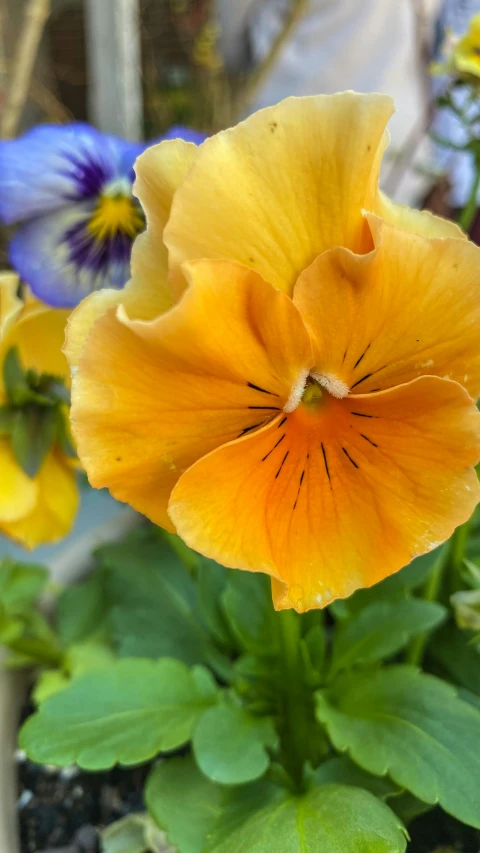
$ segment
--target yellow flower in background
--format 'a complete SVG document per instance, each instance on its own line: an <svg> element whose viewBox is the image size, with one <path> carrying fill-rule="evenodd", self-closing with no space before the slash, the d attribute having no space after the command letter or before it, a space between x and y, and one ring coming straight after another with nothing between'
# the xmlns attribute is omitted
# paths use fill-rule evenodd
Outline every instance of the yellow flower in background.
<svg viewBox="0 0 480 853"><path fill-rule="evenodd" d="M378 192L378 176L392 104L388 97L348 94L288 100L193 148L182 142L164 143L144 153L137 164L137 191L146 212L147 230L134 247L132 278L122 308L118 294L94 294L73 313L69 329L69 353L77 369L73 380L72 420L81 458L93 486L105 487L168 530L176 530L190 546L230 567L270 574L275 607L308 610L377 582L447 538L471 513L480 495L474 467L480 456L480 418L472 399L480 394L480 253L455 226L433 216L393 205Z"/></svg>
<svg viewBox="0 0 480 853"><path fill-rule="evenodd" d="M436 75L447 74L453 76L457 75L467 79L480 77L480 14L476 14L470 21L468 29L465 34L457 39L451 32L447 32L443 52L446 59L442 62L432 64L432 73Z"/></svg>
<svg viewBox="0 0 480 853"><path fill-rule="evenodd" d="M0 532L28 548L59 540L70 531L78 506L78 495L75 479L75 464L61 448L52 431L52 438L39 468L32 477L22 469L14 451L14 425L28 411L28 417L34 419L37 413L33 402L11 406L8 399L4 373L5 361L13 351L17 354L19 362L24 370L34 370L37 376L46 375L60 378L68 388L69 382L68 366L62 350L65 326L69 312L47 307L29 295L23 300L18 297L18 277L12 273L0 274Z"/></svg>

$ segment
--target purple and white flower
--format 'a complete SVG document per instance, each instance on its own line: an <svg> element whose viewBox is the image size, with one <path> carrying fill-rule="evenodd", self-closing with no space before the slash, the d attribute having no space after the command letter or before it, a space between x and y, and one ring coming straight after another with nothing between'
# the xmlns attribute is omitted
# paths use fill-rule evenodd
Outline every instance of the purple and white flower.
<svg viewBox="0 0 480 853"><path fill-rule="evenodd" d="M132 242L144 227L143 211L132 193L134 160L150 143L134 143L101 133L87 124L75 123L67 125L40 125L18 139L0 142L0 218L6 224L18 224L9 248L11 264L39 299L55 307L72 307L92 291L105 287L122 288L128 279ZM204 140L204 134L181 127L170 129L163 139L181 137L196 144Z"/></svg>

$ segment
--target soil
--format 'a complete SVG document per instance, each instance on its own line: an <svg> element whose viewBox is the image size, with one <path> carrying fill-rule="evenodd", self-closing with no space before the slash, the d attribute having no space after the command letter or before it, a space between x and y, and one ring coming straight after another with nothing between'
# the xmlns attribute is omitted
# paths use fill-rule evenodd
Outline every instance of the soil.
<svg viewBox="0 0 480 853"><path fill-rule="evenodd" d="M101 849L98 828L102 828L130 813L144 810L142 793L145 780L151 765L128 769L115 769L106 773L85 773L72 766L61 770L37 765L29 761L19 751L18 758L19 792L18 805L19 825L22 853L100 853Z"/></svg>
<svg viewBox="0 0 480 853"><path fill-rule="evenodd" d="M86 773L72 767L61 770L35 765L18 752L19 791L18 810L22 853L101 853L98 830L130 813L144 810L142 792L151 764L129 769L115 769L106 773ZM408 846L408 853L480 853L480 832L455 821L438 808L414 820L409 829L412 840Z"/></svg>

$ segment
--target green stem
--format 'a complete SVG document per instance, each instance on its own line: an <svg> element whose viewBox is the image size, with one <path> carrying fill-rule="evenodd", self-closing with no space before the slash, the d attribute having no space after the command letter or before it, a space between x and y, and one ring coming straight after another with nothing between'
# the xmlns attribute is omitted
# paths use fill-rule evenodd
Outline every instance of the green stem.
<svg viewBox="0 0 480 853"><path fill-rule="evenodd" d="M286 769L294 781L297 788L301 791L303 784L303 764L308 757L308 746L305 742L305 738L308 728L308 709L306 704L305 689L302 678L302 664L300 654L300 622L294 611L286 610L277 614L276 619L279 626L281 649L282 683L284 687L282 695L283 727L282 736L282 744Z"/></svg>
<svg viewBox="0 0 480 853"><path fill-rule="evenodd" d="M449 550L450 559L449 590L450 594L455 592L462 588L461 574L465 552L473 516L469 520L455 530L450 541L450 552Z"/></svg>
<svg viewBox="0 0 480 853"><path fill-rule="evenodd" d="M475 217L477 209L477 198L480 185L480 160L477 154L474 158L475 175L468 200L457 220L457 224L468 234Z"/></svg>
<svg viewBox="0 0 480 853"><path fill-rule="evenodd" d="M471 523L471 518L455 530L448 543L443 549L438 558L423 591L422 598L427 601L435 601L439 599L447 569L449 574L449 588L450 593L455 591L461 587L460 576ZM408 663L419 666L422 664L425 649L429 634L423 633L416 636L409 645L406 658Z"/></svg>
<svg viewBox="0 0 480 853"><path fill-rule="evenodd" d="M440 554L435 563L429 578L423 590L422 598L427 601L434 601L438 599L442 584L445 572L449 563L450 543L449 546L445 547ZM426 644L428 637L428 633L422 633L413 638L409 645L406 657L407 662L416 666L420 666L422 662Z"/></svg>

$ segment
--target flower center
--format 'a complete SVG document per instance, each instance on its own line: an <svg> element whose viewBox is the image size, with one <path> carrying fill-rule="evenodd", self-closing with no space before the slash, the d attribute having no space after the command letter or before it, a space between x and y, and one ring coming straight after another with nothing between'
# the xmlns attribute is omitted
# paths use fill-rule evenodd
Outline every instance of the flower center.
<svg viewBox="0 0 480 853"><path fill-rule="evenodd" d="M88 230L95 240L102 241L120 232L133 239L143 230L144 220L142 212L138 204L132 197L121 192L113 194L107 193L102 194L88 223Z"/></svg>
<svg viewBox="0 0 480 853"><path fill-rule="evenodd" d="M345 382L332 374L308 373L306 371L301 374L291 390L288 401L284 407L284 412L288 414L294 411L301 403L311 409L316 409L326 402L326 393L340 400L349 394L349 388Z"/></svg>
<svg viewBox="0 0 480 853"><path fill-rule="evenodd" d="M330 394L336 398L341 399L349 395L349 387L345 382L334 375L330 374L313 373L312 378Z"/></svg>

